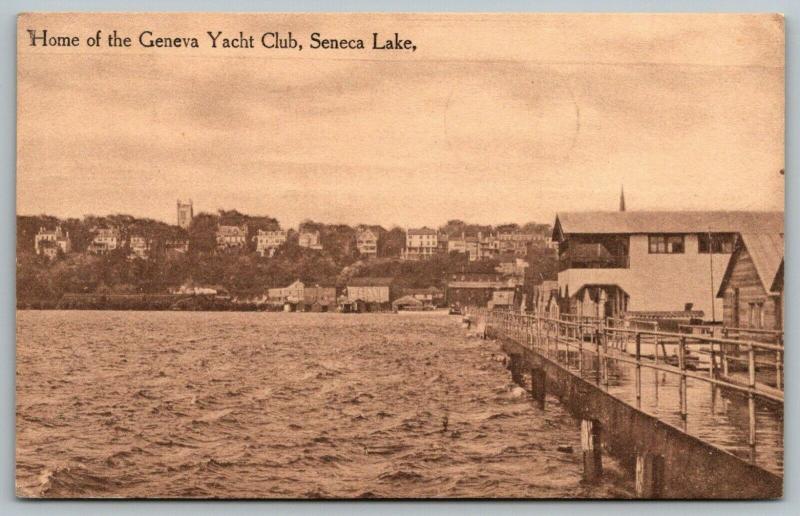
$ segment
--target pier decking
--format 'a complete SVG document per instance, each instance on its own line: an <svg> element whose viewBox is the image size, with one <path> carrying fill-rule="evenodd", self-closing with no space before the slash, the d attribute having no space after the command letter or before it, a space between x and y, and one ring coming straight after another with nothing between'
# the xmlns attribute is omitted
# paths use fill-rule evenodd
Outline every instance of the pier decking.
<svg viewBox="0 0 800 516"><path fill-rule="evenodd" d="M685 497L695 495L695 482L702 482L706 497L730 498L780 496L782 489L783 455L783 348L781 344L717 337L712 335L662 332L640 325L626 327L609 320L557 320L506 311L471 310L472 316L487 327L487 332L504 340L511 359L512 376L519 384L530 385L535 398L543 396L544 387L572 405L572 412L604 429L602 443L642 475L645 456L663 461L659 491L642 491L648 497Z"/></svg>

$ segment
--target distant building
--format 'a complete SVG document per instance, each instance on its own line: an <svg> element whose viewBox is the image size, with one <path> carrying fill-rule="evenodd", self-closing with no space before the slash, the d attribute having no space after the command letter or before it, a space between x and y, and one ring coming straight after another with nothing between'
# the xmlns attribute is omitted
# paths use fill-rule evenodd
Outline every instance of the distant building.
<svg viewBox="0 0 800 516"><path fill-rule="evenodd" d="M437 231L426 227L415 229L408 229L406 233L406 242L403 254L403 258L407 260L419 260L428 259L442 251L442 247L440 244L440 236Z"/></svg>
<svg viewBox="0 0 800 516"><path fill-rule="evenodd" d="M228 250L245 249L247 242L248 229L246 223L240 226L232 225L219 225L216 234L217 248L222 251Z"/></svg>
<svg viewBox="0 0 800 516"><path fill-rule="evenodd" d="M523 279L530 264L525 260L514 255L505 255L500 257L498 265L495 269L497 272L505 275Z"/></svg>
<svg viewBox="0 0 800 516"><path fill-rule="evenodd" d="M496 257L500 254L500 242L493 234L485 235L481 231L475 236L466 236L462 233L460 237L449 237L447 248L448 252L455 252L467 254L469 261L477 261L489 259Z"/></svg>
<svg viewBox="0 0 800 516"><path fill-rule="evenodd" d="M149 257L151 249L151 241L143 236L131 236L129 245L131 252L131 257L136 257L142 259L146 259Z"/></svg>
<svg viewBox="0 0 800 516"><path fill-rule="evenodd" d="M173 239L171 240L167 240L164 245L165 249L168 253L178 253L183 254L188 253L189 249L189 243L188 239Z"/></svg>
<svg viewBox="0 0 800 516"><path fill-rule="evenodd" d="M356 233L356 245L360 254L365 257L377 257L378 241L378 237L372 229L368 228L363 228Z"/></svg>
<svg viewBox="0 0 800 516"><path fill-rule="evenodd" d="M320 242L320 232L317 230L301 230L299 234L298 240L298 244L300 247L317 250L321 250L323 248Z"/></svg>
<svg viewBox="0 0 800 516"><path fill-rule="evenodd" d="M486 307L494 297L494 292L499 291L517 292L519 285L518 281L513 278L506 278L501 274L460 273L451 275L447 284L446 293L447 304L453 305Z"/></svg>
<svg viewBox="0 0 800 516"><path fill-rule="evenodd" d="M343 311L377 311L389 309L391 307L390 303L394 299L393 292L393 278L385 277L365 277L363 278L351 278L347 283L345 291L345 296L340 307Z"/></svg>
<svg viewBox="0 0 800 516"><path fill-rule="evenodd" d="M324 287L316 286L314 287L305 287L303 295L303 300L304 304L303 311L320 312L327 312L335 310L337 302L335 287Z"/></svg>
<svg viewBox="0 0 800 516"><path fill-rule="evenodd" d="M753 233L742 233L729 262L716 296L723 299L723 320L725 326L737 328L774 330L783 331L783 272L784 242L783 234Z"/></svg>
<svg viewBox="0 0 800 516"><path fill-rule="evenodd" d="M303 282L297 280L286 287L272 288L268 289L268 300L270 304L288 307L291 307L292 310L296 310L298 305L304 302L305 296L305 286Z"/></svg>
<svg viewBox="0 0 800 516"><path fill-rule="evenodd" d="M120 231L116 228L94 228L94 236L88 248L89 253L102 255L120 248L123 243L120 235Z"/></svg>
<svg viewBox="0 0 800 516"><path fill-rule="evenodd" d="M730 259L737 233L779 234L783 232L783 214L778 212L696 212L620 211L558 213L554 224L553 237L559 244L559 266L558 281L563 313L600 317L630 315L658 318L660 313L667 317L670 313L685 312L709 321L722 319L722 306L715 299Z"/></svg>
<svg viewBox="0 0 800 516"><path fill-rule="evenodd" d="M187 202L183 202L179 199L177 202L177 225L182 228L187 229L189 228L193 219L193 203L191 199Z"/></svg>
<svg viewBox="0 0 800 516"><path fill-rule="evenodd" d="M433 286L426 288L403 288L400 293L403 296L410 296L432 306L443 306L445 303L445 295L443 290Z"/></svg>
<svg viewBox="0 0 800 516"><path fill-rule="evenodd" d="M533 310L537 315L553 318L558 318L558 281L552 280L546 280L541 283L534 286L534 291Z"/></svg>
<svg viewBox="0 0 800 516"><path fill-rule="evenodd" d="M254 238L256 242L256 252L263 257L272 257L279 248L284 245L287 239L287 232L280 229L276 229L274 230L258 230L257 234Z"/></svg>
<svg viewBox="0 0 800 516"><path fill-rule="evenodd" d="M71 251L71 241L68 232L64 232L59 225L55 229L49 230L41 226L38 232L35 236L34 246L36 254L46 256L51 259L56 257L59 252L66 254Z"/></svg>

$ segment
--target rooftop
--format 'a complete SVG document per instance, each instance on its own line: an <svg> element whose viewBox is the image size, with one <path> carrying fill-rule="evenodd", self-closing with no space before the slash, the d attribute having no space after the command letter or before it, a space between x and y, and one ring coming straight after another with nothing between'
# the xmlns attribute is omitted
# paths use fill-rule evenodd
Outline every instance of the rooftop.
<svg viewBox="0 0 800 516"><path fill-rule="evenodd" d="M561 241L566 234L625 234L658 233L698 233L702 232L739 233L782 233L784 216L783 212L729 211L588 211L584 212L563 212L557 214L552 237Z"/></svg>

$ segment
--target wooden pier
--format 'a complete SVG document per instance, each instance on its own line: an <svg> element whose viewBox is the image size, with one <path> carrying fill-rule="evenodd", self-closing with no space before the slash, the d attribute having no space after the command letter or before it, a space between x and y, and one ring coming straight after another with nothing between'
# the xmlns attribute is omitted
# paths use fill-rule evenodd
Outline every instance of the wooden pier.
<svg viewBox="0 0 800 516"><path fill-rule="evenodd" d="M582 421L585 481L595 481L602 472L602 452L611 453L634 475L637 495L643 498L716 498L720 499L773 498L782 497L783 431L783 344L718 337L712 335L662 332L645 325L621 325L618 321L552 319L514 312L471 309L468 314L486 327L486 334L500 339L511 360L512 379L523 386L530 386L533 397L543 408L545 393L555 395ZM735 417L721 418L719 406L724 404Z"/></svg>

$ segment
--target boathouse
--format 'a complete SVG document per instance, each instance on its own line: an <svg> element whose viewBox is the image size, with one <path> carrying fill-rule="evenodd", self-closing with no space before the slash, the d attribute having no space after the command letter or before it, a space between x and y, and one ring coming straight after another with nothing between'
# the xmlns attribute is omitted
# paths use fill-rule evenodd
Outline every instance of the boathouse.
<svg viewBox="0 0 800 516"><path fill-rule="evenodd" d="M705 321L721 321L723 314L722 304L716 298L738 234L747 233L778 234L783 233L783 212L689 211L560 212L556 217L552 236L559 246L559 265L558 282L561 313L576 313L586 305L595 305L594 313L600 317L634 315L638 312L671 312L689 310L700 314Z"/></svg>
<svg viewBox="0 0 800 516"><path fill-rule="evenodd" d="M783 327L782 309L783 305L783 261L784 247L783 234L753 233L741 233L720 285L717 296L723 300L723 318L725 327L781 331Z"/></svg>

